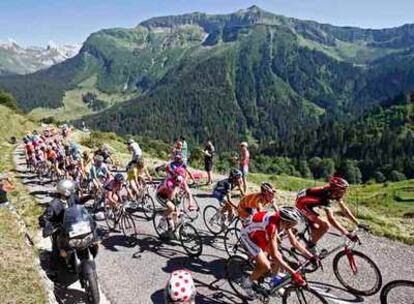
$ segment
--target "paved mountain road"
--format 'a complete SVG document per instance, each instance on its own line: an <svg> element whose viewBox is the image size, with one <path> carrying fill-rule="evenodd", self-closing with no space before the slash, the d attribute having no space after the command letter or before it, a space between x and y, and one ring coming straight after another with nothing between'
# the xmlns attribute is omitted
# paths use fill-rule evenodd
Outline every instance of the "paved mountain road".
<svg viewBox="0 0 414 304"><path fill-rule="evenodd" d="M104 236L98 256L96 261L100 285L105 295L104 301L121 304L154 303L162 303L163 289L170 272L175 269L183 267L190 269L193 273L198 292L197 303L243 303L234 294L224 278L224 262L227 257L223 245L223 241L220 236L214 239L206 230L201 215L195 224L203 235L204 249L200 258L189 258L177 242L164 243L157 238L151 222L141 219L136 222L139 233L136 243L131 244L119 233L111 233ZM384 284L391 280L398 279L414 279L414 247L366 234L361 235L362 243L358 250L364 252L375 261L382 273ZM344 290L333 274L332 267L332 257L324 259L324 272L319 271L308 276L313 286L326 296L330 303L356 303L379 304L379 294L370 297L361 297L355 296ZM42 203L46 203L51 200L50 195L54 191L50 184L43 184L26 171L21 151L17 149L15 157L16 164L22 181L33 195ZM56 289L61 303L81 303L83 291L72 291L67 297L61 287ZM323 246L331 248L342 239L331 234L323 239ZM217 202L201 194L198 200L202 207ZM106 225L102 221L100 226L104 229Z"/></svg>

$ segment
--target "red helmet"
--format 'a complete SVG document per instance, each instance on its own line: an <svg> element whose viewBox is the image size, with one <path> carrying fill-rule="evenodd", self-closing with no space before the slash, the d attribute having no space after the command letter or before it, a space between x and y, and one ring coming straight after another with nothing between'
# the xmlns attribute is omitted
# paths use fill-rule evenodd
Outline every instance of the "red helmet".
<svg viewBox="0 0 414 304"><path fill-rule="evenodd" d="M349 187L349 183L344 179L340 177L330 177L329 179L329 183L331 187L334 187L342 189L347 189Z"/></svg>

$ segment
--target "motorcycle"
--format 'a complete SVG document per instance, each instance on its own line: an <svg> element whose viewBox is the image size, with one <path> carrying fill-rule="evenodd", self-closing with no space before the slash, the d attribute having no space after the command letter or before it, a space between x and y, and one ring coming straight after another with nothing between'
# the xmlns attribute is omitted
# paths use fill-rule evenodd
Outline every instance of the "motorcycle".
<svg viewBox="0 0 414 304"><path fill-rule="evenodd" d="M99 290L95 262L94 260L98 251L98 244L96 243L95 224L91 216L83 205L72 205L65 210L62 228L62 232L64 240L57 241L60 252L60 256L64 257L67 267L78 275L82 288L84 288L87 295L87 299L88 303L97 304L100 300Z"/></svg>

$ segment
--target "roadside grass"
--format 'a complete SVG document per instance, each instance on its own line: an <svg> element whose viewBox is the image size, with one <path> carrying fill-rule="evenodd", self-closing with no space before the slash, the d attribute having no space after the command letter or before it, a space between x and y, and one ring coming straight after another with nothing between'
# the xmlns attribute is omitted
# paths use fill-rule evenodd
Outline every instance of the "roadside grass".
<svg viewBox="0 0 414 304"><path fill-rule="evenodd" d="M45 287L35 265L36 250L26 245L24 232L20 228L17 217L4 208L0 208L0 303L46 303L49 301ZM0 172L9 173L14 169L13 156L15 146L7 143L7 138L14 136L20 139L26 129L33 129L35 125L24 117L16 114L6 107L0 106L0 121L5 122L0 125L0 137L2 138L0 146ZM41 214L42 210L30 196L27 192L26 188L16 179L17 185L16 190L12 192L9 198L13 205L18 211L28 226L30 235L35 235L37 230L37 217Z"/></svg>

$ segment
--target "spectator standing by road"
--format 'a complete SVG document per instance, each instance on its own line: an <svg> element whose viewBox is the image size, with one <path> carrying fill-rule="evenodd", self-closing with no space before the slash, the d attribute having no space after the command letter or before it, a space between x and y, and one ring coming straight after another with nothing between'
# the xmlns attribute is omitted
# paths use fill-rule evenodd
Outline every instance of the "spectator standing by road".
<svg viewBox="0 0 414 304"><path fill-rule="evenodd" d="M213 165L213 158L215 153L215 149L212 143L211 139L207 139L204 145L204 152L203 150L204 155L204 159L205 169L207 172L208 179L207 181L207 185L208 185L212 184L212 180L211 173Z"/></svg>
<svg viewBox="0 0 414 304"><path fill-rule="evenodd" d="M14 212L14 209L9 200L7 194L15 189L16 185L13 180L9 177L1 173L0 174L0 207L4 207L9 209Z"/></svg>
<svg viewBox="0 0 414 304"><path fill-rule="evenodd" d="M186 140L184 135L181 135L180 138L180 140L182 144L181 152L183 157L183 162L186 164L184 165L188 165L188 148Z"/></svg>
<svg viewBox="0 0 414 304"><path fill-rule="evenodd" d="M248 150L248 146L247 142L242 142L239 144L240 158L240 163L239 161L240 170L242 173L242 178L243 184L242 182L244 193L246 193L247 188L247 184L246 177L248 173L249 169L250 152Z"/></svg>

